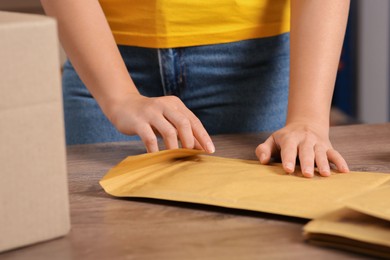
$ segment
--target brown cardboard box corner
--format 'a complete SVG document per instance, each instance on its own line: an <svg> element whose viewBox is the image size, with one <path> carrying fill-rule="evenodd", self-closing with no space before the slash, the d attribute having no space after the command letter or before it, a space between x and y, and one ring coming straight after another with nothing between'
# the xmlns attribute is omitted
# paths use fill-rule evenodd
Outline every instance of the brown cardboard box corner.
<svg viewBox="0 0 390 260"><path fill-rule="evenodd" d="M54 20L45 16L0 12L0 252L62 236L68 233L70 228L65 146L62 101L60 78L58 43L56 24Z"/></svg>

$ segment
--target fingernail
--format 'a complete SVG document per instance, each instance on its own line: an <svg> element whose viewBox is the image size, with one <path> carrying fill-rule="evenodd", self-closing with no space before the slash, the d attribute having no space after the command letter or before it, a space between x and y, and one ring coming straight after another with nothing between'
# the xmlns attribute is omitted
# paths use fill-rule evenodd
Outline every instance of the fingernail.
<svg viewBox="0 0 390 260"><path fill-rule="evenodd" d="M260 157L260 161L261 163L265 163L266 158L266 154L265 153L261 153Z"/></svg>
<svg viewBox="0 0 390 260"><path fill-rule="evenodd" d="M286 163L285 166L286 169L290 171L293 171L294 169L294 167L292 163Z"/></svg>
<svg viewBox="0 0 390 260"><path fill-rule="evenodd" d="M320 173L323 175L328 176L330 175L330 170L326 168L324 169L320 169Z"/></svg>
<svg viewBox="0 0 390 260"><path fill-rule="evenodd" d="M341 169L342 172L349 172L349 168L346 166L342 166Z"/></svg>
<svg viewBox="0 0 390 260"><path fill-rule="evenodd" d="M309 167L308 167L304 169L304 173L308 176L311 176L309 177L313 176L313 168Z"/></svg>
<svg viewBox="0 0 390 260"><path fill-rule="evenodd" d="M215 151L215 148L212 142L208 142L206 146L207 152L212 153L216 152Z"/></svg>

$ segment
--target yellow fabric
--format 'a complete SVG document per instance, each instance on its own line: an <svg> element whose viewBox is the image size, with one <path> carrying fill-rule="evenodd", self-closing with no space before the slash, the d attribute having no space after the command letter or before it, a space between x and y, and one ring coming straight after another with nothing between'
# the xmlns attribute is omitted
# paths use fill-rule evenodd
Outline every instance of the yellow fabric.
<svg viewBox="0 0 390 260"><path fill-rule="evenodd" d="M280 165L272 166L261 165L258 161L231 159L205 155L200 155L201 151L182 149L177 149L128 157L108 172L100 182L105 191L113 196L124 197L144 197L205 204L272 213L305 218L315 218L332 211L342 208L345 200L374 189L390 180L390 174L359 172L353 172L346 174L334 174L329 178L316 176L312 179L300 177L299 173L291 175L286 175Z"/></svg>
<svg viewBox="0 0 390 260"><path fill-rule="evenodd" d="M278 35L289 31L290 15L290 0L212 0L208 1L194 0L99 0L109 23L114 36L118 44L125 45L158 48L165 48L191 46L221 43Z"/></svg>

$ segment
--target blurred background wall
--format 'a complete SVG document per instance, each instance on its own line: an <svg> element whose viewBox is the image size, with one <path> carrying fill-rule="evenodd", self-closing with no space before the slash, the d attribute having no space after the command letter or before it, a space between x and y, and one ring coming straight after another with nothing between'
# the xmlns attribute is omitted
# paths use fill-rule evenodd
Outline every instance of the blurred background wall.
<svg viewBox="0 0 390 260"><path fill-rule="evenodd" d="M390 121L390 53L389 49L390 45L390 0L351 0L351 8L347 31L338 73L332 107L331 124L335 125L355 123L378 123ZM39 0L0 0L0 10L33 13L43 13ZM61 63L66 57L62 50L61 55Z"/></svg>
<svg viewBox="0 0 390 260"><path fill-rule="evenodd" d="M390 70L389 63L390 57L389 53L390 41L390 21L389 17L390 9L390 1L386 0L360 0L357 12L358 22L357 26L358 30L357 35L358 51L357 56L358 60L357 73L357 118L364 122L373 123L389 121L390 117L390 89L389 74Z"/></svg>

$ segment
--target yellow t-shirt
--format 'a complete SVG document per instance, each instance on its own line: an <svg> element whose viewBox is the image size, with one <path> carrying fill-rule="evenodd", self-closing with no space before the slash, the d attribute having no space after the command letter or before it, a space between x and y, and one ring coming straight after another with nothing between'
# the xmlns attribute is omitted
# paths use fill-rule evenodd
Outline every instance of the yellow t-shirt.
<svg viewBox="0 0 390 260"><path fill-rule="evenodd" d="M106 16L116 41L118 44L125 45L158 48L165 48L191 46L232 42L241 40L273 36L290 31L290 5L289 0L99 0Z"/></svg>

